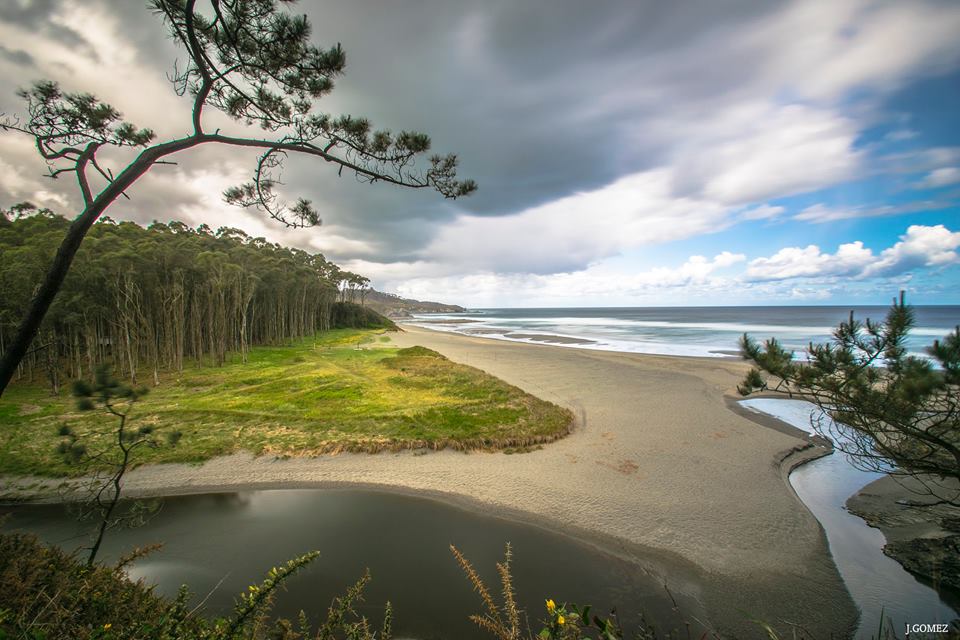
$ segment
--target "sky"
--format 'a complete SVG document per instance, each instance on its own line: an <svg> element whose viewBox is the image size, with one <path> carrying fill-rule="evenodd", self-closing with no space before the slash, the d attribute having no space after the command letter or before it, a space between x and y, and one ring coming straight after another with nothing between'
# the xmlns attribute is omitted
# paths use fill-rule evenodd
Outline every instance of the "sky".
<svg viewBox="0 0 960 640"><path fill-rule="evenodd" d="M378 127L429 132L435 151L458 153L461 174L480 183L476 195L452 201L432 192L361 183L312 158L291 158L282 177L285 198L310 198L324 222L314 229L287 229L257 213L224 204L222 190L250 179L256 155L212 145L177 155L177 165L156 166L106 213L115 219L229 226L325 256L372 279L376 288L410 297L484 307L820 304L887 304L902 288L914 304L960 304L960 37L960 4L954 0L655 1L493 0L414 0L398 2L302 0L289 10L309 15L318 45L341 43L347 55L346 73L316 110L367 116ZM184 56L168 38L161 21L136 0L9 0L0 4L0 113L23 116L16 90L41 79L58 80L66 90L90 92L117 107L128 121L156 130L161 141L190 132L190 99L178 97L166 77ZM80 190L69 179L50 180L29 136L0 132L0 208L27 200L72 218L80 210ZM207 123L244 130L214 113ZM118 168L128 157L106 158Z"/></svg>

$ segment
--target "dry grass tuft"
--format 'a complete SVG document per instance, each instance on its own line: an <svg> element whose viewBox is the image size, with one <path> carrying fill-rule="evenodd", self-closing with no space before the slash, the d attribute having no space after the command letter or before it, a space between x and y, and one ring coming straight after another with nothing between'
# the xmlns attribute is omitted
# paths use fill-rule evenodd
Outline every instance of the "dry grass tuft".
<svg viewBox="0 0 960 640"><path fill-rule="evenodd" d="M472 614L469 619L481 628L486 630L501 640L519 640L521 632L520 627L520 613L517 607L510 569L510 563L512 556L511 545L507 543L505 551L505 560L497 565L498 572L501 578L502 594L504 602L502 609L498 607L485 584L476 572L472 565L454 545L450 545L451 551L486 607L486 612L482 615Z"/></svg>

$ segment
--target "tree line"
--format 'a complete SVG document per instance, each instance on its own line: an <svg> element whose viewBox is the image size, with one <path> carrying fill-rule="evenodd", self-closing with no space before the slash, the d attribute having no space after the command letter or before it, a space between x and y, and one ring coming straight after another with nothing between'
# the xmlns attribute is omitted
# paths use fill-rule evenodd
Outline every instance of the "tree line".
<svg viewBox="0 0 960 640"><path fill-rule="evenodd" d="M369 279L341 269L322 255L282 246L233 228L212 229L205 224L193 229L181 222L155 223L146 226L103 218L93 226L41 328L39 338L19 366L18 377L45 377L56 394L65 378L87 377L103 362L134 384L152 377L156 384L161 370L182 370L186 363L223 364L231 352L245 359L250 346L277 343L330 329L335 303L362 301L369 289ZM52 212L20 205L0 214L0 351L13 336L70 222Z"/></svg>
<svg viewBox="0 0 960 640"><path fill-rule="evenodd" d="M197 0L151 0L148 8L161 19L172 40L185 51L187 58L168 75L176 95L192 99L191 134L158 142L154 131L124 120L118 110L89 93L64 92L56 81L41 80L17 93L25 102L25 116L0 117L0 129L29 135L47 164L50 177L75 177L84 206L68 227L16 329L0 354L0 396L34 344L50 306L60 291L79 248L90 229L106 210L157 163L169 163L168 157L207 145L254 149L260 152L252 180L227 189L223 195L228 203L261 211L291 228L320 225L319 214L308 199L300 198L288 205L275 189L284 161L289 154L311 156L352 174L360 181L435 190L449 199L470 195L477 189L475 181L458 179L456 154L425 156L432 146L429 136L421 132L376 130L366 118L344 115L337 117L315 110L317 100L328 94L347 63L341 44L324 49L311 42L312 29L308 17L288 12L296 0L218 0L198 6ZM249 126L256 124L269 138L228 135L205 129L204 114L208 107ZM114 168L97 154L103 149L142 149L127 165ZM417 160L426 158L429 164L417 166Z"/></svg>

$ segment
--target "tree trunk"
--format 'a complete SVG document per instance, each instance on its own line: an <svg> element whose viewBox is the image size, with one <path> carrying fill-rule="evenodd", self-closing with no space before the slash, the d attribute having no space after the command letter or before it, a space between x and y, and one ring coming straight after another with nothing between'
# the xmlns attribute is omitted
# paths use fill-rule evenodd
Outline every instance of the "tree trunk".
<svg viewBox="0 0 960 640"><path fill-rule="evenodd" d="M44 281L33 298L27 313L21 322L14 337L0 359L0 397L6 388L37 334L48 310L63 283L77 250L90 227L109 203L104 201L100 206L92 205L74 220L59 248Z"/></svg>
<svg viewBox="0 0 960 640"><path fill-rule="evenodd" d="M105 210L158 160L167 155L189 148L206 141L208 137L193 136L164 143L146 149L93 199L72 223L58 250L42 284L32 300L26 314L21 322L13 339L0 359L0 395L1 397L37 334L48 310L60 289L83 239L91 226ZM78 171L83 177L83 167L79 166Z"/></svg>

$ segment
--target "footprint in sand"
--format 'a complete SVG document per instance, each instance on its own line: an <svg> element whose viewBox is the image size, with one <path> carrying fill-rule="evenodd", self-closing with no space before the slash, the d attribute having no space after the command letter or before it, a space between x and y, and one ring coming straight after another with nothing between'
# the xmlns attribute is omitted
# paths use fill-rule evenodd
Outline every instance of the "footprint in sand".
<svg viewBox="0 0 960 640"><path fill-rule="evenodd" d="M636 474L640 466L631 460L624 459L616 463L605 460L597 460L597 463L625 475L631 475Z"/></svg>

